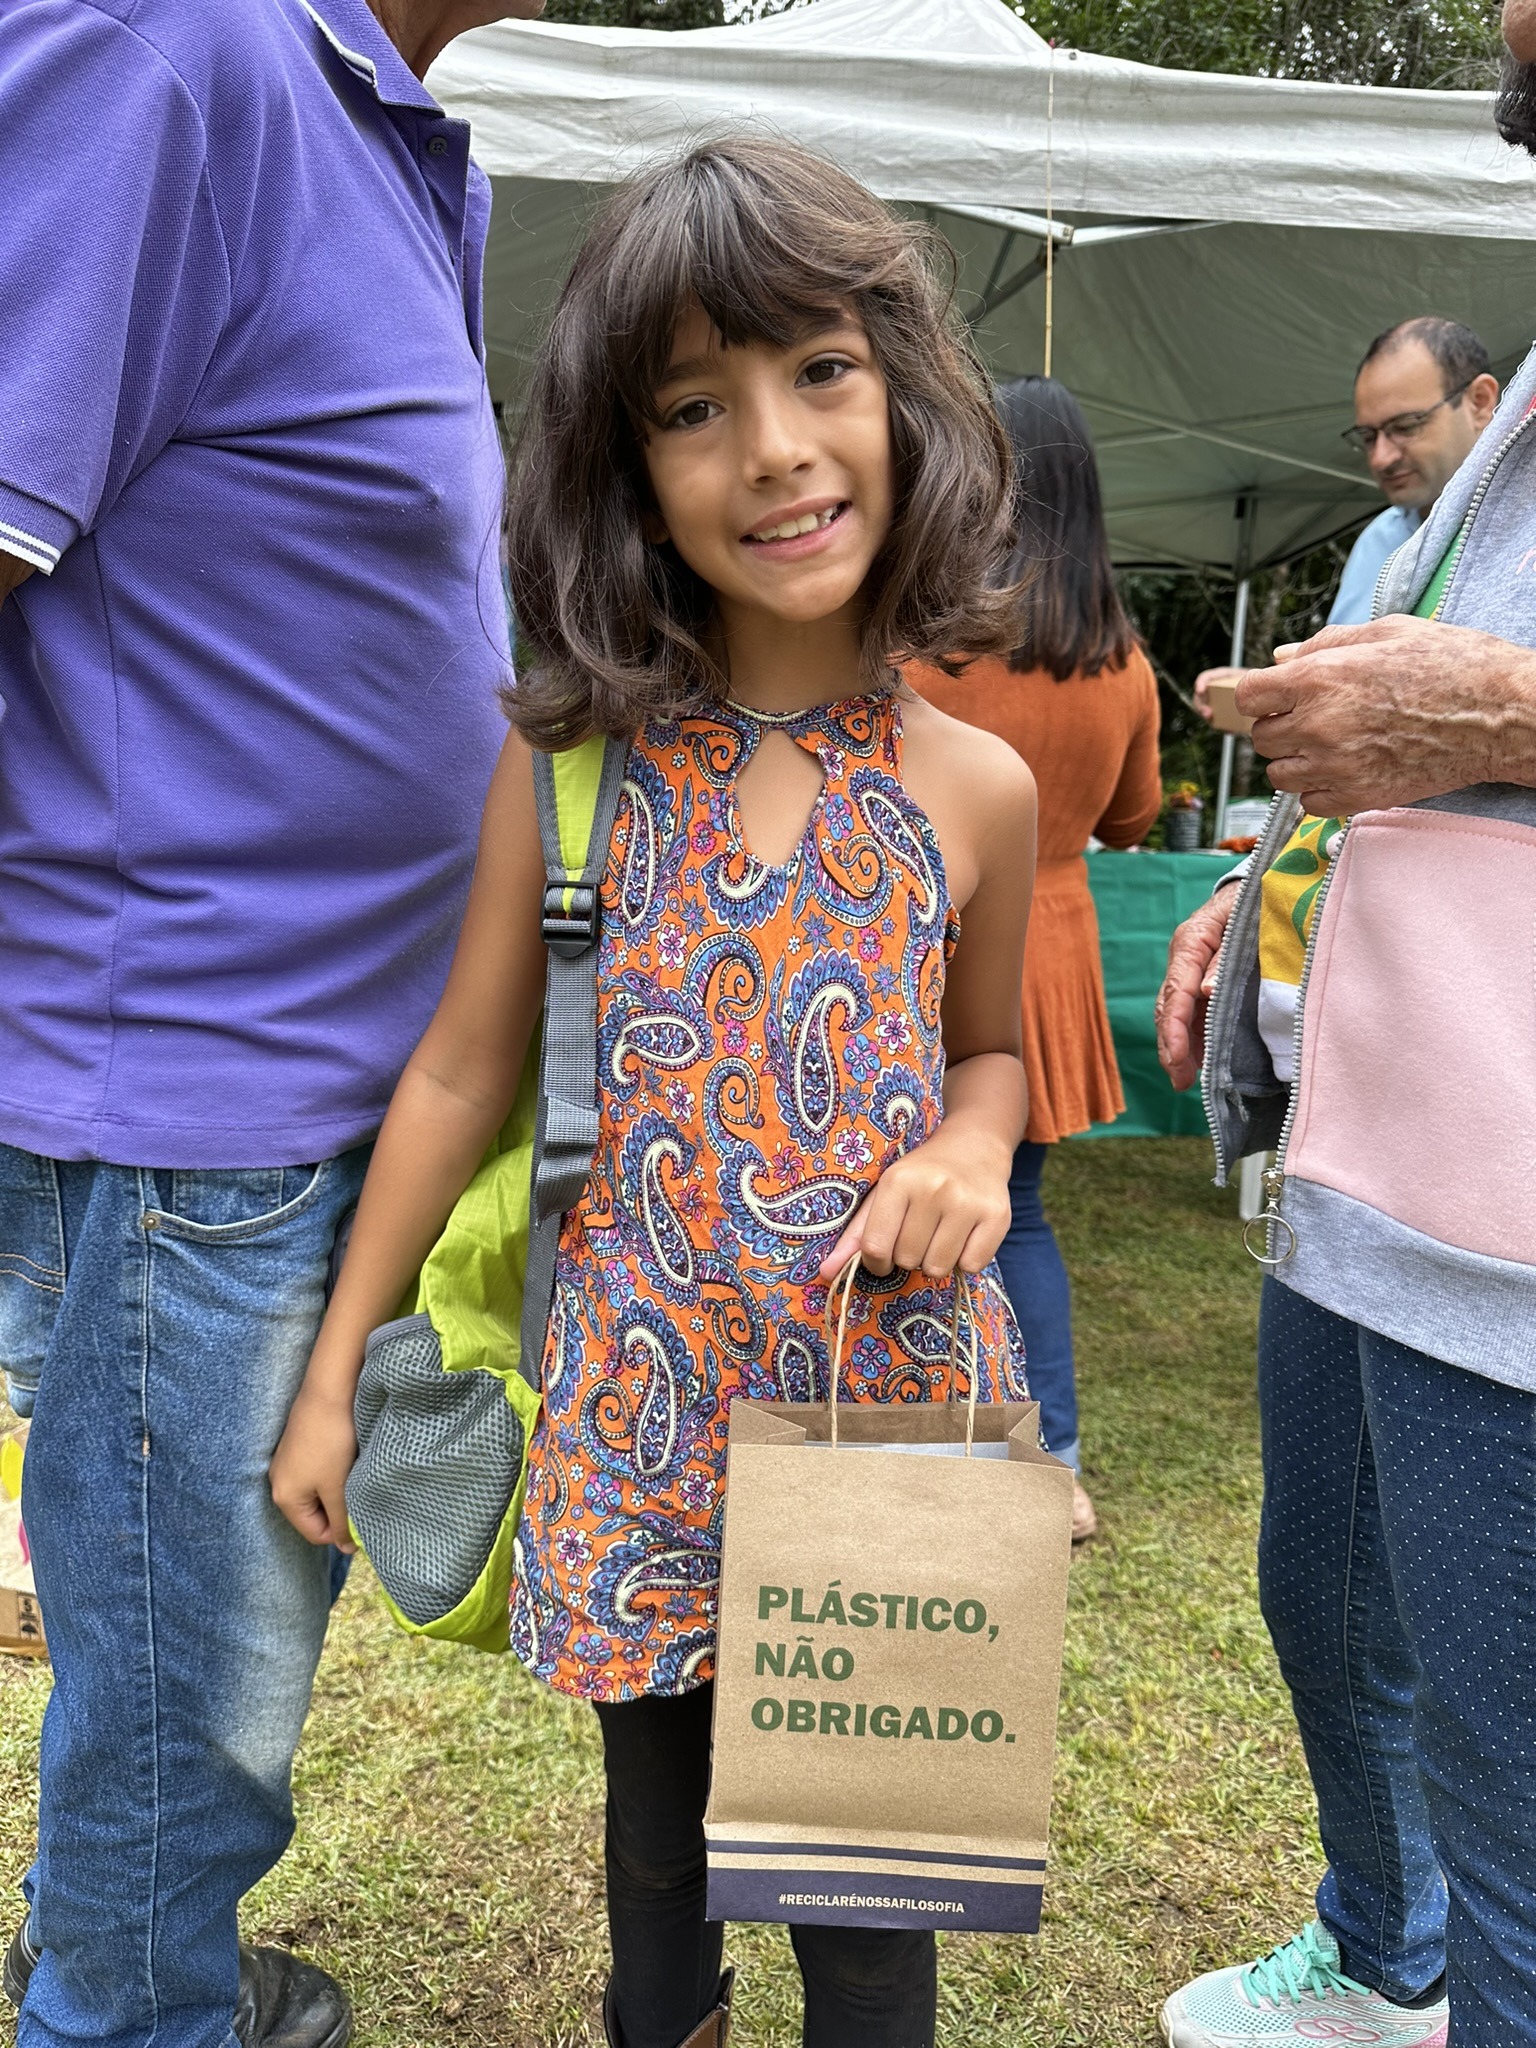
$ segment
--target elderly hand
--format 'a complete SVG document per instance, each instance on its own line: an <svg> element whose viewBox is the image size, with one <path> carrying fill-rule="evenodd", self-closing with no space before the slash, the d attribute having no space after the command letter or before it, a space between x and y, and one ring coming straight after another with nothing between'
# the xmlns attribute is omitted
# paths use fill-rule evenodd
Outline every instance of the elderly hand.
<svg viewBox="0 0 1536 2048"><path fill-rule="evenodd" d="M1247 672L1237 688L1238 709L1254 719L1253 746L1270 760L1269 776L1276 788L1298 793L1312 816L1335 816L1412 802L1486 780L1536 784L1536 653L1473 629L1393 615L1365 625L1328 627L1304 643L1275 649L1276 667Z"/></svg>
<svg viewBox="0 0 1536 2048"><path fill-rule="evenodd" d="M1170 943L1168 970L1156 1003L1155 1013L1159 1059L1175 1089L1186 1090L1197 1080L1203 1055L1204 1020L1220 946L1238 891L1235 885L1219 887L1214 896L1177 929Z"/></svg>

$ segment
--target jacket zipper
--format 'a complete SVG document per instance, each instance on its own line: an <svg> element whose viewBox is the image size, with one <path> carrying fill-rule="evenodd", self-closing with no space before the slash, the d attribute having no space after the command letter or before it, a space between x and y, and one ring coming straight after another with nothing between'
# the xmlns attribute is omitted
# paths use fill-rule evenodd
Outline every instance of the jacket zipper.
<svg viewBox="0 0 1536 2048"><path fill-rule="evenodd" d="M1257 1263L1271 1270L1285 1263L1296 1251L1298 1240L1295 1228L1281 1212L1280 1204L1284 1188L1284 1164L1297 1112L1301 1067L1305 999L1324 908L1342 850L1342 841L1350 826L1347 820L1340 827L1316 896L1297 992L1293 1026L1292 1081L1273 1163L1262 1174L1263 1210L1243 1226L1243 1245ZM1262 1227L1264 1251L1255 1250L1254 1237ZM1283 1236L1284 1249L1276 1249Z"/></svg>
<svg viewBox="0 0 1536 2048"><path fill-rule="evenodd" d="M1284 1190L1284 1166L1296 1114L1300 1084L1305 998L1325 904L1350 822L1345 820L1337 839L1315 905L1298 988L1293 1031L1293 1079L1273 1164L1265 1169L1262 1178L1264 1209L1244 1226L1243 1243L1255 1261L1270 1270L1282 1265L1294 1254L1298 1242L1295 1228L1282 1213L1280 1205ZM1430 621L1439 622L1451 591L1471 526L1500 462L1536 415L1536 410L1529 410L1496 448L1479 480L1452 547L1450 565ZM1378 615L1392 556L1380 571L1373 603L1373 618ZM1254 1249L1253 1234L1263 1228L1265 1251ZM1284 1249L1275 1249L1283 1234Z"/></svg>
<svg viewBox="0 0 1536 2048"><path fill-rule="evenodd" d="M1536 415L1536 409L1528 408L1522 418L1509 432L1494 452L1477 485L1454 544L1451 565L1432 617L1435 622L1440 619L1449 597L1473 521L1490 486L1496 471L1514 442L1524 434Z"/></svg>

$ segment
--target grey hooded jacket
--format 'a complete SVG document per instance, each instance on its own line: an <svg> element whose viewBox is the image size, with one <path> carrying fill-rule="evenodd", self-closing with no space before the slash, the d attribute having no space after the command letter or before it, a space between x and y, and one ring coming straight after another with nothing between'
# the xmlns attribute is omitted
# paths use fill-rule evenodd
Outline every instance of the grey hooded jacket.
<svg viewBox="0 0 1536 2048"><path fill-rule="evenodd" d="M1223 946L1208 1021L1204 1089L1222 1183L1235 1159L1257 1151L1279 1152L1267 1181L1268 1257L1280 1281L1323 1306L1428 1354L1494 1379L1536 1391L1536 1215L1528 1163L1536 1142L1536 789L1490 783L1351 820L1319 900L1298 1005L1296 1086L1280 1085L1257 1025L1260 878L1289 840L1301 811L1295 797L1277 797L1242 882ZM1375 616L1414 611L1450 550L1454 562L1435 617L1536 648L1536 349L1509 384L1496 415L1417 533L1387 561L1377 590Z"/></svg>

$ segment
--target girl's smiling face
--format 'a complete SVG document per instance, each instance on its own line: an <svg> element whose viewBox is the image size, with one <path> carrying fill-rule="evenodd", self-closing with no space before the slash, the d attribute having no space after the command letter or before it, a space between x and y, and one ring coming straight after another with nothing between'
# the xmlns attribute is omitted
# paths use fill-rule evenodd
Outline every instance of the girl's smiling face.
<svg viewBox="0 0 1536 2048"><path fill-rule="evenodd" d="M832 316L825 327L784 348L767 343L725 347L702 308L694 308L680 323L656 401L659 422L648 434L643 449L657 509L652 538L670 540L686 564L716 592L725 633L753 614L803 626L859 612L862 587L891 527L894 488L890 422L885 381L863 328L850 314Z"/></svg>

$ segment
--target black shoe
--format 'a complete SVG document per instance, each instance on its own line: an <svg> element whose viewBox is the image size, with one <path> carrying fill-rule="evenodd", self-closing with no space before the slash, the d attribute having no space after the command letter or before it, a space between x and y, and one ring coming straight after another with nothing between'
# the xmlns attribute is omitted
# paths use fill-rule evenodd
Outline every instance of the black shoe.
<svg viewBox="0 0 1536 2048"><path fill-rule="evenodd" d="M242 2048L346 2048L352 2033L352 2011L340 1986L321 1969L279 1949L240 1946L240 1981L233 2028ZM39 1954L30 1937L30 1921L24 1921L13 1939L3 1965L3 1992L13 2006L20 2007Z"/></svg>
<svg viewBox="0 0 1536 2048"><path fill-rule="evenodd" d="M39 1951L34 1947L30 1934L30 1918L23 1920L14 1937L6 1954L0 1976L5 1997L14 2007L19 2008L24 1998L29 1981L39 1957Z"/></svg>
<svg viewBox="0 0 1536 2048"><path fill-rule="evenodd" d="M345 2048L352 2035L352 2012L342 1988L324 1971L282 1949L240 1945L240 1986L233 2028L243 2048Z"/></svg>

